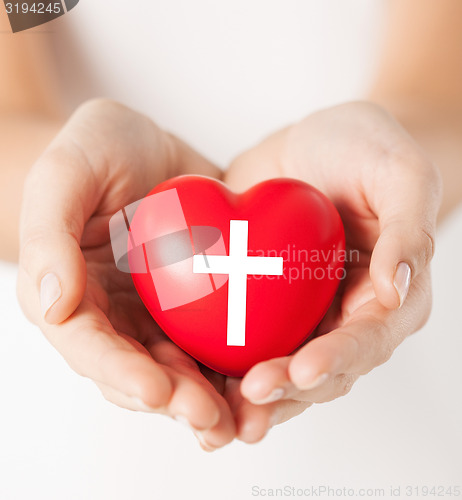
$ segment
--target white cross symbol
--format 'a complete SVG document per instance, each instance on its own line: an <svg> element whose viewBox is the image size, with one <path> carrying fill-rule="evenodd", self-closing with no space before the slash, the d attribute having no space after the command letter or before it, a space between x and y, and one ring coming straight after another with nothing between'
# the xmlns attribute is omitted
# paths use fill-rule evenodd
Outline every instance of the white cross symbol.
<svg viewBox="0 0 462 500"><path fill-rule="evenodd" d="M193 273L218 274L229 274L228 285L227 345L240 346L245 346L246 301L247 287L247 275L283 275L283 257L266 257L248 256L248 221L240 220L230 220L229 255L208 255L202 254L193 256Z"/></svg>

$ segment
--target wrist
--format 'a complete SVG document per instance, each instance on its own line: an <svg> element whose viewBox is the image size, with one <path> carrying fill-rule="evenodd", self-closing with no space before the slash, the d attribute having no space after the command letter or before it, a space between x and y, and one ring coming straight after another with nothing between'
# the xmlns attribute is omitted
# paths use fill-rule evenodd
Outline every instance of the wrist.
<svg viewBox="0 0 462 500"><path fill-rule="evenodd" d="M462 193L460 189L462 182L462 169L460 165L460 159L462 155L462 106L457 103L450 105L446 103L433 101L416 96L409 98L402 95L392 97L392 96L375 92L368 95L369 99L380 105L392 114L426 152L430 158L439 169L441 173L444 187L443 199L439 215L439 222L443 220L448 214L462 202Z"/></svg>

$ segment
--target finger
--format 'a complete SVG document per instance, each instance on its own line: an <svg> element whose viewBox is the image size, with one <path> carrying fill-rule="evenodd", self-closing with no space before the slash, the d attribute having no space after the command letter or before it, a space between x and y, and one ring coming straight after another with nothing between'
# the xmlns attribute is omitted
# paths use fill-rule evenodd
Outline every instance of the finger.
<svg viewBox="0 0 462 500"><path fill-rule="evenodd" d="M205 451L213 451L224 446L233 440L235 436L235 427L234 420L228 405L222 396L215 392L214 388L200 383L190 377L167 370L173 385L173 394L168 406L168 412L177 420L188 425Z"/></svg>
<svg viewBox="0 0 462 500"><path fill-rule="evenodd" d="M336 375L328 375L320 380L309 389L307 390L300 390L293 384L289 385L284 398L286 400L293 400L302 402L317 403L325 403L346 395L349 393L355 382L360 376L356 374L338 374Z"/></svg>
<svg viewBox="0 0 462 500"><path fill-rule="evenodd" d="M188 355L166 337L153 334L149 341L145 343L146 348L154 360L163 366L168 374L172 384L173 392L168 406L171 416L189 424L192 428L202 430L210 428L218 423L220 416L219 408L211 394L211 385L205 386L206 381L200 372L195 360Z"/></svg>
<svg viewBox="0 0 462 500"><path fill-rule="evenodd" d="M85 263L80 247L80 240L85 222L90 216L99 197L98 188L90 171L90 167L80 152L73 145L65 148L49 149L34 166L25 184L21 215L19 268L30 278L18 282L18 296L22 305L27 286L30 284L39 296L41 309L34 312L35 321L41 315L50 323L58 323L64 320L76 309L84 294L86 283L86 274Z"/></svg>
<svg viewBox="0 0 462 500"><path fill-rule="evenodd" d="M212 383L205 378L194 359L180 349L175 344L165 337L153 336L152 341L145 345L153 358L165 367L173 386L173 394L168 406L169 414L178 420L188 425L195 434L202 446L209 451L223 446L231 441L235 435L235 429L234 420L228 404Z"/></svg>
<svg viewBox="0 0 462 500"><path fill-rule="evenodd" d="M197 418L193 415L188 410L184 411L185 407L192 407L195 405L188 405L188 400L198 395L194 393L194 387L190 394L183 381L177 382L173 389L173 400L168 407L152 408L148 407L141 399L129 397L111 386L98 382L96 384L106 400L120 407L133 411L140 411L168 415L186 427L193 432L204 451L213 451L231 441L235 435L235 427L232 415L228 415L230 424L227 424L223 418L211 429L207 431L201 425L197 425ZM181 414L175 407L175 400L180 400ZM188 397L184 398L183 389L185 389ZM181 386L181 390L175 391L177 386ZM190 419L184 415L190 415ZM196 422L193 426L191 422Z"/></svg>
<svg viewBox="0 0 462 500"><path fill-rule="evenodd" d="M162 407L152 408L146 405L140 398L128 396L128 395L110 386L100 382L95 382L96 385L100 390L104 398L109 402L119 407L133 411L148 412L148 413L167 414L166 410Z"/></svg>
<svg viewBox="0 0 462 500"><path fill-rule="evenodd" d="M167 372L172 384L172 396L168 405L168 410L173 417L182 419L188 422L193 429L200 430L209 429L217 424L220 418L220 410L214 400L206 390L199 384L188 376L178 373L173 370L167 368Z"/></svg>
<svg viewBox="0 0 462 500"><path fill-rule="evenodd" d="M434 253L434 246L436 219L441 199L441 183L439 175L435 167L425 159L413 153L402 157L390 156L386 168L376 169L375 185L380 188L373 190L374 195L370 202L379 219L380 227L380 235L373 251L370 267L370 273L377 299L386 307L394 309L402 305L407 295L410 284L429 263Z"/></svg>
<svg viewBox="0 0 462 500"><path fill-rule="evenodd" d="M236 425L236 438L249 444L259 442L264 438L272 427L276 425L284 422L300 414L312 404L310 403L290 400L271 403L263 405L255 405L244 399L238 409L235 415Z"/></svg>
<svg viewBox="0 0 462 500"><path fill-rule="evenodd" d="M215 425L207 429L195 433L196 436L203 448L207 451L213 451L224 446L232 441L236 435L236 427L234 418L226 401L221 395L215 395L215 401L219 410L219 420Z"/></svg>
<svg viewBox="0 0 462 500"><path fill-rule="evenodd" d="M248 443L255 443L264 438L270 428L275 425L283 422L297 415L312 404L310 402L286 401L280 401L262 405L255 405L243 397L241 387L241 379L228 377L226 382L224 395L234 415L236 423L236 437L241 440Z"/></svg>
<svg viewBox="0 0 462 500"><path fill-rule="evenodd" d="M431 296L428 292L430 285L429 271L427 270L417 277L410 290L408 299L403 307L399 310L391 311L385 308L374 298L356 310L346 324L333 331L311 341L293 355L288 370L291 381L301 390L311 389L315 383L330 375L347 373L360 374L365 374L389 359L396 348L406 337L421 327L427 319L431 306Z"/></svg>
<svg viewBox="0 0 462 500"><path fill-rule="evenodd" d="M329 376L344 373L366 373L375 367L385 362L390 357L394 347L390 334L383 324L372 316L364 316L310 342L296 353L292 358L288 370L290 379L299 390L304 391L311 390L323 384Z"/></svg>
<svg viewBox="0 0 462 500"><path fill-rule="evenodd" d="M286 394L291 384L288 369L291 357L287 356L285 357L275 358L254 365L244 376L240 387L241 394L252 403L256 405L268 404L283 398Z"/></svg>
<svg viewBox="0 0 462 500"><path fill-rule="evenodd" d="M236 434L236 429L233 415L230 407L224 396L225 389L226 385L227 377L219 373L204 365L200 365L200 371L207 380L208 383L213 387L212 394L218 404L220 411L220 419L217 425L205 432L200 433L196 435L203 449L207 451L212 451L227 444L233 440Z"/></svg>
<svg viewBox="0 0 462 500"><path fill-rule="evenodd" d="M167 406L172 394L172 385L163 367L155 362L143 346L134 342L133 339L127 340L123 334L117 334L105 316L94 304L84 299L74 313L66 320L59 325L50 325L43 320L38 324L49 341L61 354L72 369L83 376L111 387L134 401L135 407L141 403L154 410Z"/></svg>
<svg viewBox="0 0 462 500"><path fill-rule="evenodd" d="M241 383L242 379L235 377L227 377L224 390L224 396L232 412L236 427L236 437L241 440L251 443L261 440L265 435L272 424L269 412L260 411L256 405L256 409L249 419L247 417L251 412L247 409L247 403L252 406L241 394Z"/></svg>
<svg viewBox="0 0 462 500"><path fill-rule="evenodd" d="M326 402L345 395L350 391L353 384L357 377L349 374L330 375L326 373L318 377L308 386L301 390L290 380L289 369L292 356L274 359L255 365L244 378L241 385L241 394L254 405L264 405L281 400L291 400L303 402L317 403Z"/></svg>

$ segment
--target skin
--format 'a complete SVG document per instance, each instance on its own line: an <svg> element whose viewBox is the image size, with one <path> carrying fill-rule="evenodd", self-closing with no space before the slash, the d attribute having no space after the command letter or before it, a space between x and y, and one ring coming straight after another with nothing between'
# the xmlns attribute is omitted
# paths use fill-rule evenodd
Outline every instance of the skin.
<svg viewBox="0 0 462 500"><path fill-rule="evenodd" d="M284 176L300 179L313 185L326 194L337 206L345 227L347 249L359 249L359 260L347 264L347 277L342 284L330 310L315 332L316 338L297 350L295 354L259 363L250 369L241 382L241 395L255 404L263 403L263 408L278 422L314 403L326 402L348 393L356 379L388 360L394 350L407 336L421 327L428 317L431 306L430 272L428 265L433 253L436 217L440 202L440 178L437 170L407 132L381 108L366 101L341 105L315 113L298 123L275 134L236 159L227 172L225 179L235 190L245 189L254 183L268 178ZM400 308L400 298L393 283L396 266L404 261L411 267L412 285ZM277 397L281 402L268 404Z"/></svg>
<svg viewBox="0 0 462 500"><path fill-rule="evenodd" d="M186 420L196 432L206 429L213 442L222 447L235 436L235 424L228 404L212 383L202 374L197 363L167 338L156 325L138 297L129 274L117 272L113 257L109 235L109 218L120 208L145 196L149 188L170 177L194 172L217 177L222 173L180 140L161 130L148 118L112 101L98 99L86 103L77 110L32 168L25 183L20 232L20 268L18 278L18 296L26 316L38 326L76 372L95 381L105 398L118 405L133 410L155 412ZM39 296L42 278L50 273L56 275L61 287L61 297L46 311L41 310Z"/></svg>
<svg viewBox="0 0 462 500"><path fill-rule="evenodd" d="M0 83L0 137L7 139L0 149L0 186L5 186L0 199L1 257L15 261L19 252L18 297L26 316L39 327L75 371L94 380L107 400L126 408L178 417L191 427L204 450L211 451L237 438L249 443L260 441L272 426L296 416L312 404L330 400L348 393L356 379L385 361L404 338L421 327L428 317L431 304L429 262L433 254L437 213L441 198L441 177L445 188L441 216L445 216L460 202L462 114L462 17L458 0L397 0L390 2L388 32L376 81L365 101L345 104L312 114L305 119L278 132L234 160L227 171L225 180L238 192L261 180L282 175L300 178L318 187L334 201L345 220L348 247L360 249L361 261L351 267L326 318L317 329L316 338L289 356L257 364L241 379L224 377L198 364L176 346L157 328L141 303L127 274L116 273L109 244L108 219L119 208L144 196L154 184L179 173L199 173L219 177L221 171L180 140L157 127L150 119L110 100L93 100L81 106L70 118L65 115L55 67L43 37L5 36L0 41L0 60L4 77ZM53 272L61 287L61 296L47 311L41 311L40 288L42 277ZM396 265L405 261L411 268L411 285L401 299L393 283ZM3 12L0 8L1 29L9 29ZM277 388L280 400L268 401L268 396ZM443 27L429 33L428 25Z"/></svg>

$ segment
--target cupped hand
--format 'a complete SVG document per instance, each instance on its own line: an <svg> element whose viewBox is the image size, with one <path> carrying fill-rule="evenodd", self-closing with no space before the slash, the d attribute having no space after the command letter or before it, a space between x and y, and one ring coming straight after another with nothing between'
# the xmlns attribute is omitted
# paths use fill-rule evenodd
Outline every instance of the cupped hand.
<svg viewBox="0 0 462 500"><path fill-rule="evenodd" d="M109 236L109 219L116 211L146 195L155 185L167 178L184 173L200 173L217 177L219 170L176 138L160 129L149 119L115 102L99 99L84 104L75 113L32 168L25 184L20 226L20 259L17 292L20 303L27 317L38 326L76 372L95 381L106 399L122 407L134 410L163 413L189 424L205 450L221 446L234 439L235 427L232 412L222 395L225 377L208 373L205 377L196 361L170 341L154 322L136 293L130 274L118 271L114 263Z"/></svg>
<svg viewBox="0 0 462 500"><path fill-rule="evenodd" d="M441 181L438 171L411 136L387 113L377 105L366 102L353 102L314 113L298 123L274 134L260 144L236 158L226 173L225 180L233 190L242 191L263 180L275 177L292 177L308 182L326 194L336 206L344 222L347 250L346 275L328 313L310 338L291 355L258 363L241 379L228 379L225 394L235 414L238 438L248 442L261 440L271 426L282 422L302 412L311 404L329 401L346 394L358 378L389 359L396 347L409 335L424 325L431 309L431 288L429 263L433 255L436 218L441 196Z"/></svg>

